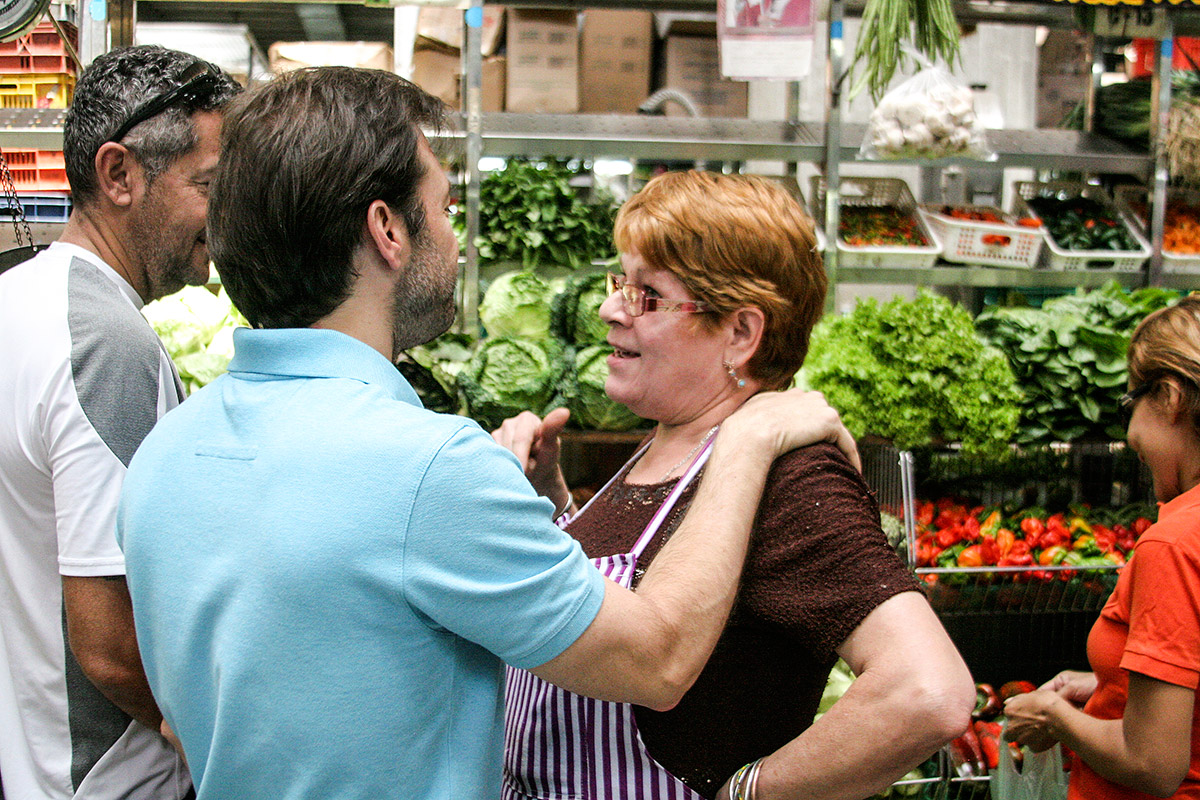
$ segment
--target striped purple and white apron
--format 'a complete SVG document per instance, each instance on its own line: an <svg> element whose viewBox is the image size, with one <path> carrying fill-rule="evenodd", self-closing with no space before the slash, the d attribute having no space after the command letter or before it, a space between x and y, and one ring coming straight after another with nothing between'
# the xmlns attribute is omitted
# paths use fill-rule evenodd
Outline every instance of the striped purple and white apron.
<svg viewBox="0 0 1200 800"><path fill-rule="evenodd" d="M579 696L544 681L530 672L507 668L505 754L502 800L704 800L649 755L638 732L633 706ZM630 553L594 559L594 564L607 577L626 588L630 588L638 559L682 494L706 461L712 448L711 440L699 453L640 536ZM621 470L596 496L602 495L625 470ZM630 464L643 454L648 443L631 458Z"/></svg>

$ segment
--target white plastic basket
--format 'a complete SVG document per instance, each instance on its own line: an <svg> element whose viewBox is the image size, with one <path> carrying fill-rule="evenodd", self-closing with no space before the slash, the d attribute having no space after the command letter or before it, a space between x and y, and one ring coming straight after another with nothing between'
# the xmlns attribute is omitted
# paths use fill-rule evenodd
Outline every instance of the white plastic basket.
<svg viewBox="0 0 1200 800"><path fill-rule="evenodd" d="M989 206L955 206L965 210L989 212L1005 220L1004 224L962 219L941 213L942 205L924 204L919 210L942 242L942 259L956 263L1015 268L1031 268L1037 263L1045 238L1044 227L1031 228L1017 225L1015 217Z"/></svg>
<svg viewBox="0 0 1200 800"><path fill-rule="evenodd" d="M847 244L838 236L837 245L841 267L924 268L934 266L941 252L941 243L923 217L918 213L915 199L903 180L891 178L872 178L854 177L842 179L839 186L841 207L857 206L881 207L893 207L903 213L911 214L929 245L923 246L856 246ZM820 231L824 229L826 184L823 176L812 176L811 209Z"/></svg>
<svg viewBox="0 0 1200 800"><path fill-rule="evenodd" d="M1125 215L1127 220L1134 229L1147 238L1147 222L1137 207L1148 209L1149 205L1148 189L1140 186L1126 185L1117 188L1115 194L1116 205ZM1163 272L1172 273L1200 274L1200 254L1174 252L1163 248ZM1177 188L1169 188L1167 198L1169 202L1180 201L1187 205L1200 208L1200 191Z"/></svg>
<svg viewBox="0 0 1200 800"><path fill-rule="evenodd" d="M1038 182L1034 181L1017 181L1014 185L1015 192L1013 212L1020 216L1037 216L1030 208L1027 201L1040 196L1064 195L1089 198L1103 205L1127 231L1138 246L1136 250L1125 251L1115 250L1068 250L1059 246L1047 231L1045 238L1045 244L1041 258L1041 265L1053 270L1074 270L1107 269L1128 272L1138 272L1150 255L1150 246L1143 236L1126 220L1110 197L1100 187L1071 181Z"/></svg>

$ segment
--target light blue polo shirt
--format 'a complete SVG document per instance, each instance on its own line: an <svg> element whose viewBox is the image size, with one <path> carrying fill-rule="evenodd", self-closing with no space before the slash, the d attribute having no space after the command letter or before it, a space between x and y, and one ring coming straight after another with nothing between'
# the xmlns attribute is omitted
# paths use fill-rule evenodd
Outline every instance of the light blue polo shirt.
<svg viewBox="0 0 1200 800"><path fill-rule="evenodd" d="M515 458L469 419L426 411L395 367L370 346L338 332L312 329L237 330L231 371L164 417L136 452L125 480L118 523L146 671L166 718L182 739L201 800L248 800L252 798L474 799L499 797L503 731L502 660L526 669L553 659L577 639L598 613L605 585L576 542L551 523L552 503L535 495Z"/></svg>

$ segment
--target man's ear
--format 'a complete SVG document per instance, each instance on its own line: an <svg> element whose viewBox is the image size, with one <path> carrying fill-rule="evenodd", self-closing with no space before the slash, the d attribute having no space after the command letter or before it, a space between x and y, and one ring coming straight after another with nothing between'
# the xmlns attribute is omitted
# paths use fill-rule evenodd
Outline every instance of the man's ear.
<svg viewBox="0 0 1200 800"><path fill-rule="evenodd" d="M144 189L144 170L126 147L114 142L105 142L97 152L94 161L99 193L118 207L129 207Z"/></svg>
<svg viewBox="0 0 1200 800"><path fill-rule="evenodd" d="M391 270L400 270L407 266L411 252L411 243L406 222L403 217L382 200L375 200L370 205L367 212L366 227L369 240L381 257Z"/></svg>

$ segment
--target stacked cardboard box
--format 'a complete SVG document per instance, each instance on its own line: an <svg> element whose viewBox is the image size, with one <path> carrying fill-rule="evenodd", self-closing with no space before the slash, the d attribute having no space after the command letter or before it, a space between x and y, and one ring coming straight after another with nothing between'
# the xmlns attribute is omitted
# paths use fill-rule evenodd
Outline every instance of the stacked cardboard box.
<svg viewBox="0 0 1200 800"><path fill-rule="evenodd" d="M580 111L586 113L634 113L650 93L653 43L653 15L646 11L591 9L584 12L580 45Z"/></svg>
<svg viewBox="0 0 1200 800"><path fill-rule="evenodd" d="M463 12L457 8L424 7L420 10L413 56L413 81L451 106L458 108L462 106L462 70L461 55L464 40L463 27ZM481 32L482 78L481 103L483 111L504 111L506 58L495 54L504 28L505 10L497 6L484 6Z"/></svg>

